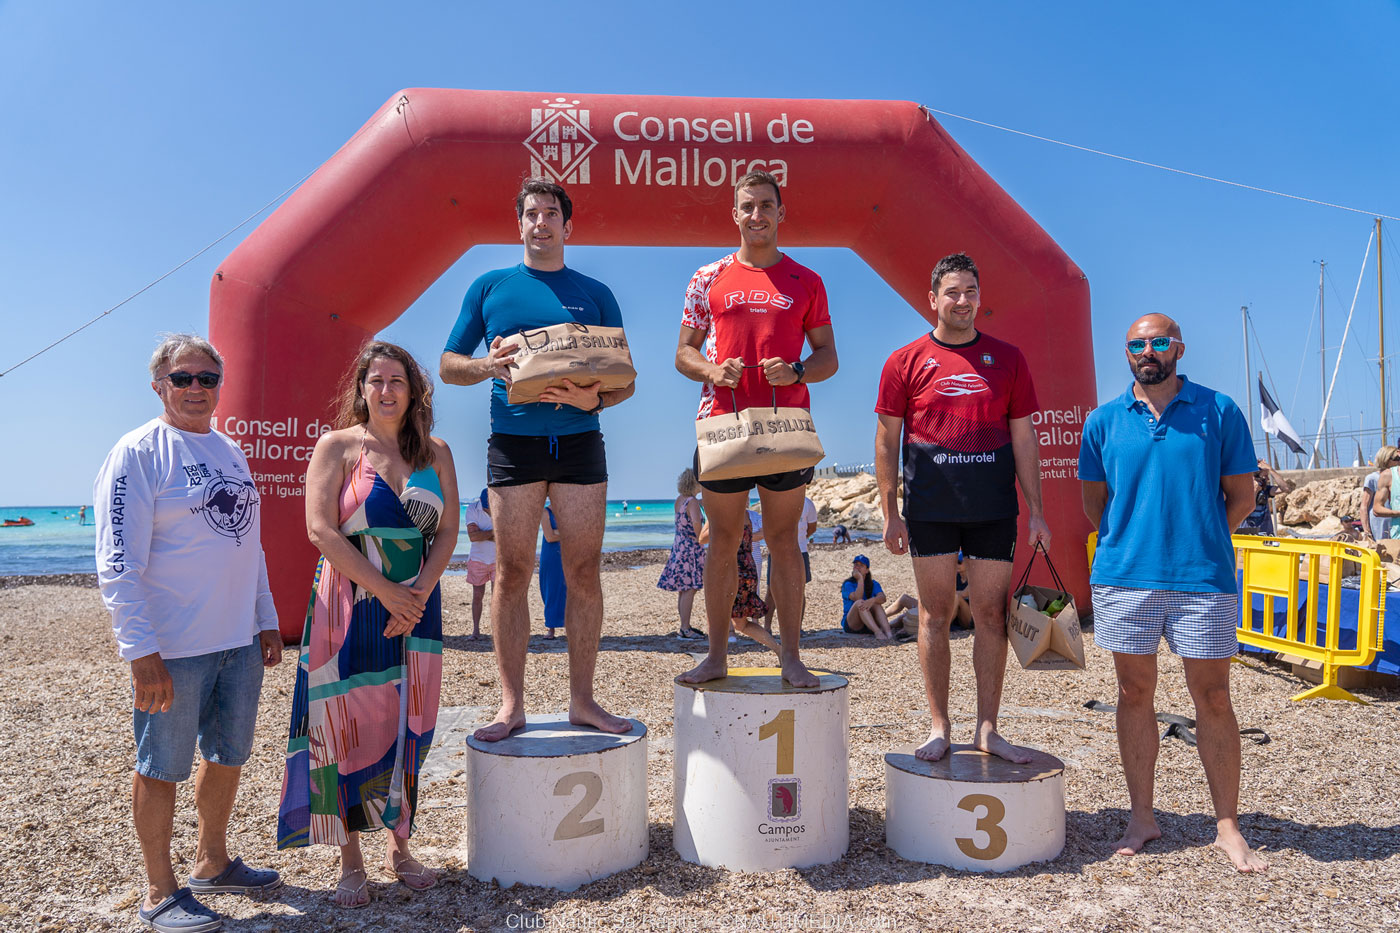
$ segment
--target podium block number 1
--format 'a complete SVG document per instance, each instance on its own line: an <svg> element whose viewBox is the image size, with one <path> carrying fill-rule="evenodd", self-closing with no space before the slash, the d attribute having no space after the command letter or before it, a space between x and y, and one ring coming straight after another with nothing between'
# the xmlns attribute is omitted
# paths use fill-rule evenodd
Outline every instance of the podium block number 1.
<svg viewBox="0 0 1400 933"><path fill-rule="evenodd" d="M1008 842L1007 834L1000 824L1006 814L1005 805L1000 798L985 794L970 794L957 803L958 808L974 813L980 808L984 808L986 812L976 821L975 830L987 834L986 846L977 846L971 837L959 837L955 839L958 848L968 857L980 860L994 860L1005 852Z"/></svg>
<svg viewBox="0 0 1400 933"><path fill-rule="evenodd" d="M795 738L795 709L781 710L772 720L760 726L759 735L760 742L777 735L776 775L794 774Z"/></svg>
<svg viewBox="0 0 1400 933"><path fill-rule="evenodd" d="M553 837L555 841L581 838L603 833L605 820L601 818L586 821L582 819L596 805L602 796L603 784L601 775L591 772L582 771L565 774L556 784L552 793L556 796L571 796L575 788L581 787L585 790L582 799L559 823Z"/></svg>

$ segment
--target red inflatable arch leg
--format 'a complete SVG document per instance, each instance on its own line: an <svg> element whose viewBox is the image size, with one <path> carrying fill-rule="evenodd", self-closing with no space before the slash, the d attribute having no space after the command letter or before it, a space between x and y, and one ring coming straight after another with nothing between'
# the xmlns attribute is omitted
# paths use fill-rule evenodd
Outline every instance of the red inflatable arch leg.
<svg viewBox="0 0 1400 933"><path fill-rule="evenodd" d="M682 98L411 89L397 95L226 259L211 284L210 331L230 370L218 426L244 445L264 498L264 543L284 636L299 639L315 555L305 535L301 483L310 451L327 418L332 387L358 345L393 321L473 244L515 242L518 231L500 205L525 174L547 175L563 182L588 222L572 240L585 245L731 246L734 235L727 211L735 178L756 167L773 171L802 208L801 221L784 227L784 245L850 247L926 318L929 269L939 256L964 249L976 259L987 285L981 329L1016 342L1026 356L1037 384L1047 519L1055 535L1055 562L1082 607L1088 605L1084 518L1074 463L1082 421L1095 402L1088 287L1083 275L1041 228L917 105L906 102Z"/></svg>

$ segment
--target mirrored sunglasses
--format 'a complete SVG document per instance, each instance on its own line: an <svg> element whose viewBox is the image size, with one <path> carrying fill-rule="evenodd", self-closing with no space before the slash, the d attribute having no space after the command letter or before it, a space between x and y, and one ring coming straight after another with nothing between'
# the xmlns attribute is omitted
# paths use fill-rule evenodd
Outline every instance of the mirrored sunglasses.
<svg viewBox="0 0 1400 933"><path fill-rule="evenodd" d="M1145 352L1149 347L1155 352L1162 353L1168 351L1173 343L1185 345L1178 338L1166 336L1160 336L1147 339L1139 338L1131 339L1126 342L1126 348L1132 355L1139 355Z"/></svg>

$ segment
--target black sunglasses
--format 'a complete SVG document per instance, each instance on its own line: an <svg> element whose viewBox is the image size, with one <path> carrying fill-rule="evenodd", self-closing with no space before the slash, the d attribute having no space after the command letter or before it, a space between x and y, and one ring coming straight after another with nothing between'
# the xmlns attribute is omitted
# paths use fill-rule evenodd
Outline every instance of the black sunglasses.
<svg viewBox="0 0 1400 933"><path fill-rule="evenodd" d="M189 388L193 381L198 380L200 386L207 389L216 388L220 383L222 377L220 373L209 371L203 371L197 374L180 371L174 371L161 378L169 380L174 387L182 389Z"/></svg>

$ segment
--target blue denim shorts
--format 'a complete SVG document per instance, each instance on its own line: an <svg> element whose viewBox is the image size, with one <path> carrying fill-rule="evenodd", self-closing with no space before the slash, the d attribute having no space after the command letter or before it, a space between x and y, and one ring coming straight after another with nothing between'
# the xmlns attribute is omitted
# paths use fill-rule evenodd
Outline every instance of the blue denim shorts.
<svg viewBox="0 0 1400 933"><path fill-rule="evenodd" d="M165 713L149 713L134 709L133 726L137 750L136 771L142 776L177 783L190 777L196 744L204 760L231 767L241 767L251 756L258 703L264 672L260 639L255 639L249 646L190 657L163 660L173 682L173 703Z"/></svg>

